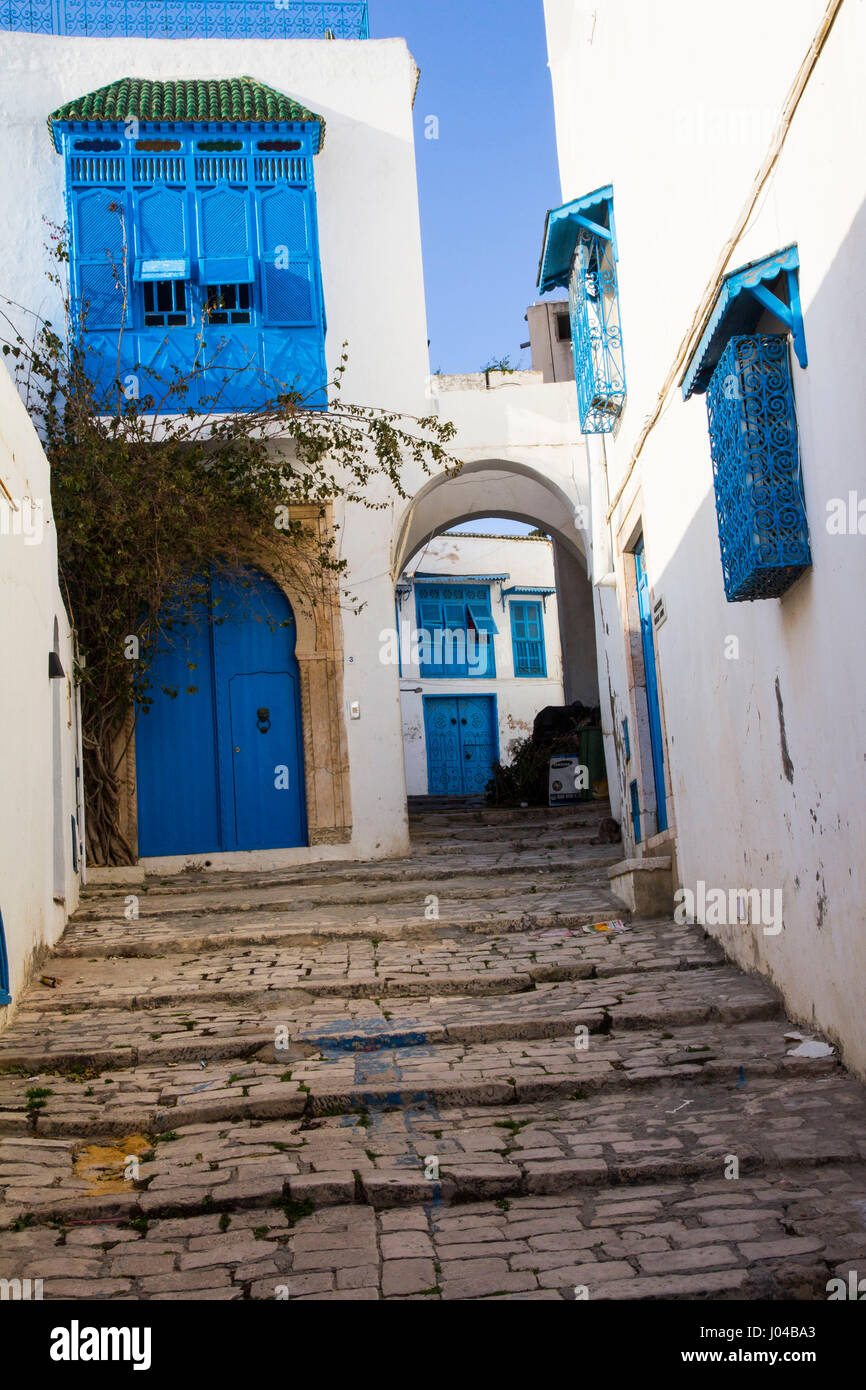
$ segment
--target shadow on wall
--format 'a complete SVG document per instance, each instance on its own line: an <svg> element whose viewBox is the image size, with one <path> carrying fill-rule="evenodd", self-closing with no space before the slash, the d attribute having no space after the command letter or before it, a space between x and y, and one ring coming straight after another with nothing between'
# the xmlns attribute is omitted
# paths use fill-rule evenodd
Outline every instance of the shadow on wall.
<svg viewBox="0 0 866 1390"><path fill-rule="evenodd" d="M863 482L862 442L866 434L866 406L857 344L866 341L866 205L861 207L823 280L804 305L809 367L793 369L812 566L782 598L728 604L724 595L708 436L701 457L690 456L689 467L702 469L708 486L663 572L654 575L654 597L665 596L669 618L656 636L665 710L669 764L678 823L678 855L682 886L782 890L782 931L770 936L758 925L729 923L712 929L729 952L745 965L759 968L782 989L791 1012L828 1032L841 1045L848 1064L866 1072L866 1032L855 983L866 974L866 940L860 928L866 885L861 849L866 837L863 785L866 690L863 681L862 598L866 568L866 487ZM702 411L706 430L705 403L698 397L679 409ZM652 546L653 515L649 513L646 544Z"/></svg>

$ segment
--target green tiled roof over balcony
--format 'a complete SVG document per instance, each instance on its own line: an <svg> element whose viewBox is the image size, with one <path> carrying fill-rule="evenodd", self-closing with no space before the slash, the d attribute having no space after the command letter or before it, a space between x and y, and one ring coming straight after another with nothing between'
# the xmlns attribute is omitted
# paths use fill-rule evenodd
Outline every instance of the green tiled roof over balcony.
<svg viewBox="0 0 866 1390"><path fill-rule="evenodd" d="M123 78L64 104L50 115L48 123L57 149L56 124L75 122L124 122L131 117L146 122L229 123L240 124L296 122L319 125L318 151L324 145L325 119L284 94L249 77L228 79L195 80L183 79L157 81Z"/></svg>

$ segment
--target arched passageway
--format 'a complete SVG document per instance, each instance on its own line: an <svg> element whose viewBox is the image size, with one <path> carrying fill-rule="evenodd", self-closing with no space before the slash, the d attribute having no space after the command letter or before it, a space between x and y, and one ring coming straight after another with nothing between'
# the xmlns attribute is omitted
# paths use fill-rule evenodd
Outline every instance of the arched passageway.
<svg viewBox="0 0 866 1390"><path fill-rule="evenodd" d="M531 732L534 715L551 704L599 704L592 586L587 574L587 518L574 487L568 490L525 463L498 459L468 462L458 474L430 479L407 508L396 531L393 562L401 627L404 634L459 630L464 612L470 654L456 652L456 665L426 657L422 645L413 653L404 642L401 689L407 786L410 795L477 794L483 790L495 761L509 762L512 746ZM472 538L452 530L468 521L491 518L521 522L550 538L549 546L520 545L529 538L492 535ZM473 635L484 647L476 664L471 661Z"/></svg>

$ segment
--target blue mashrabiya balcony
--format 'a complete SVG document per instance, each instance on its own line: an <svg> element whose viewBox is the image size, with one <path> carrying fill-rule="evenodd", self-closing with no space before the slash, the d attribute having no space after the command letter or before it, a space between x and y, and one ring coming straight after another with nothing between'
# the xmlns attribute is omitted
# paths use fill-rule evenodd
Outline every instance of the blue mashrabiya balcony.
<svg viewBox="0 0 866 1390"><path fill-rule="evenodd" d="M691 357L681 385L686 401L694 394L706 394L719 540L726 599L731 602L781 598L812 562L801 467L794 383L792 379L789 344L803 370L808 362L799 288L799 255L795 245L730 272L725 278L703 333Z"/></svg>
<svg viewBox="0 0 866 1390"><path fill-rule="evenodd" d="M199 38L318 39L365 39L369 37L367 1L353 3L323 0L0 0L0 29L82 37L142 37L168 39Z"/></svg>
<svg viewBox="0 0 866 1390"><path fill-rule="evenodd" d="M617 272L618 250L612 188L609 184L548 213L537 287L543 295L556 288L567 288L569 297L575 373L581 429L585 433L612 433L624 408L627 392Z"/></svg>
<svg viewBox="0 0 866 1390"><path fill-rule="evenodd" d="M59 108L48 119L54 146L64 155L73 307L78 340L107 413L131 396L152 399L159 414L190 408L210 412L258 407L287 391L297 392L313 409L326 407L325 320L318 246L313 160L324 142L324 119L277 91L247 77L238 79L147 81L124 78ZM183 391L172 387L182 377Z"/></svg>

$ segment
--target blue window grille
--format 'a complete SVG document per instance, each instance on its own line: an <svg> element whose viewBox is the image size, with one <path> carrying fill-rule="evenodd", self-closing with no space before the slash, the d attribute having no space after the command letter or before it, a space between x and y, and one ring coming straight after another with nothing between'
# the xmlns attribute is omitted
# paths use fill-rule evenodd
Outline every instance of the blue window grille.
<svg viewBox="0 0 866 1390"><path fill-rule="evenodd" d="M319 140L319 124L175 125L141 122L136 139L123 139L123 124L100 123L96 139L93 128L72 122L53 128L65 155L72 280L79 338L97 388L109 398L132 382L135 395L162 401L175 372L192 373L185 398L162 404L162 409L234 410L259 407L283 391L297 392L309 408L326 408L325 318L318 245L313 159Z"/></svg>
<svg viewBox="0 0 866 1390"><path fill-rule="evenodd" d="M706 392L720 547L726 597L730 603L781 596L812 562L801 477L797 425L786 338L778 334L732 337L715 369Z"/></svg>
<svg viewBox="0 0 866 1390"><path fill-rule="evenodd" d="M689 361L682 383L683 399L706 392L720 546L726 596L730 602L780 597L812 562L801 474L798 434L789 342L802 369L809 366L799 288L799 254L794 245L731 272L724 280L703 333Z"/></svg>
<svg viewBox="0 0 866 1390"><path fill-rule="evenodd" d="M0 1007L11 1003L10 981L9 976L8 961L2 915L0 911Z"/></svg>
<svg viewBox="0 0 866 1390"><path fill-rule="evenodd" d="M617 271L618 252L611 185L549 212L539 275L539 289L543 294L557 287L568 288L575 371L581 427L584 433L610 433L622 412L627 395Z"/></svg>
<svg viewBox="0 0 866 1390"><path fill-rule="evenodd" d="M626 762L630 761L631 757L630 740L629 723L627 718L622 720L623 745L625 758Z"/></svg>
<svg viewBox="0 0 866 1390"><path fill-rule="evenodd" d="M493 637L499 632L492 616L490 590L487 585L416 585L417 618L420 635L420 674L422 678L444 679L493 678L496 673Z"/></svg>
<svg viewBox="0 0 866 1390"><path fill-rule="evenodd" d="M515 677L546 677L546 658L541 604L536 602L512 602L510 608L512 641Z"/></svg>
<svg viewBox="0 0 866 1390"><path fill-rule="evenodd" d="M165 39L204 38L312 39L319 38L365 39L369 37L367 0L254 0L127 0L126 4L109 0L0 0L0 29L62 35L100 37L145 37Z"/></svg>

